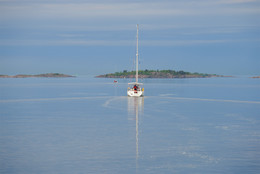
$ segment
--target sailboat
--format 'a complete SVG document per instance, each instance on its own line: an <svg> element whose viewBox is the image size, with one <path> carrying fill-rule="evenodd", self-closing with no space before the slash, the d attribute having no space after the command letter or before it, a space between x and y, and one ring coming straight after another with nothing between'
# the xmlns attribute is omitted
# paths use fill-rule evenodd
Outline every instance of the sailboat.
<svg viewBox="0 0 260 174"><path fill-rule="evenodd" d="M138 82L138 34L139 26L137 23L137 34L136 39L137 37L136 53L136 76L135 74L136 78L136 82L129 83L127 84L131 86L129 87L128 87L127 91L127 95L131 97L140 97L144 96L144 88L143 88L140 86L144 84Z"/></svg>

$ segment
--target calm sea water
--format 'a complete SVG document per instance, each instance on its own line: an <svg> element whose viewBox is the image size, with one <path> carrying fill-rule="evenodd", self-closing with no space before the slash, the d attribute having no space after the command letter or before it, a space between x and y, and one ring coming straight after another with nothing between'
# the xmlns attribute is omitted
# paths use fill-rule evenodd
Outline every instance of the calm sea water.
<svg viewBox="0 0 260 174"><path fill-rule="evenodd" d="M0 173L21 174L35 173L39 174L54 173L70 174L75 173L105 173L109 174L124 173L134 174L157 173L237 173L259 173L260 169L260 80L247 78L221 78L199 79L144 79L145 97L141 98L132 98L126 97L128 79L119 79L119 84L114 84L112 79L100 79L80 77L58 79L46 78L0 79Z"/></svg>

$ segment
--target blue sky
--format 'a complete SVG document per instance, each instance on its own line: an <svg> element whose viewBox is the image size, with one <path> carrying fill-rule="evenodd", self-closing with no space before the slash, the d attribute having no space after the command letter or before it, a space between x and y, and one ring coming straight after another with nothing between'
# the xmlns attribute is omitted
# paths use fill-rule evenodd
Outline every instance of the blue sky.
<svg viewBox="0 0 260 174"><path fill-rule="evenodd" d="M60 0L0 0L0 74L34 74L52 72L57 72L78 75L96 75L118 71L133 69L133 61L135 54L136 23L140 24L140 45L139 49L141 69L173 69L194 72L211 73L229 75L260 75L260 0L254 0L162 0L158 1L152 0L148 1L142 0Z"/></svg>

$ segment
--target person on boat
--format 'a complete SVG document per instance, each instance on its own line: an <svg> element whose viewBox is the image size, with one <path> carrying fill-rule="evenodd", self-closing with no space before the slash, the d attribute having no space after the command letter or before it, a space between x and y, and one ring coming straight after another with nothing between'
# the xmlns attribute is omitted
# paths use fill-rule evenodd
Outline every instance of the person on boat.
<svg viewBox="0 0 260 174"><path fill-rule="evenodd" d="M134 89L136 92L138 87L136 86L138 85L134 85Z"/></svg>

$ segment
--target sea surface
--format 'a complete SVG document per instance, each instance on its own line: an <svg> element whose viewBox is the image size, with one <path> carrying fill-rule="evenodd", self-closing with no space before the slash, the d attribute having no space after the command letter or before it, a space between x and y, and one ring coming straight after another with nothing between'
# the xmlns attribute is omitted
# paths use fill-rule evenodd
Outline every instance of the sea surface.
<svg viewBox="0 0 260 174"><path fill-rule="evenodd" d="M0 79L0 174L83 174L87 173L100 174L157 174L161 173L206 174L256 174L260 172L260 79L251 79L246 77L226 78L167 79L144 79L139 81L144 82L145 97L139 98L132 98L126 96L129 79L117 79L118 83L113 83L113 79L107 79L87 77L79 77L75 78L38 78Z"/></svg>

